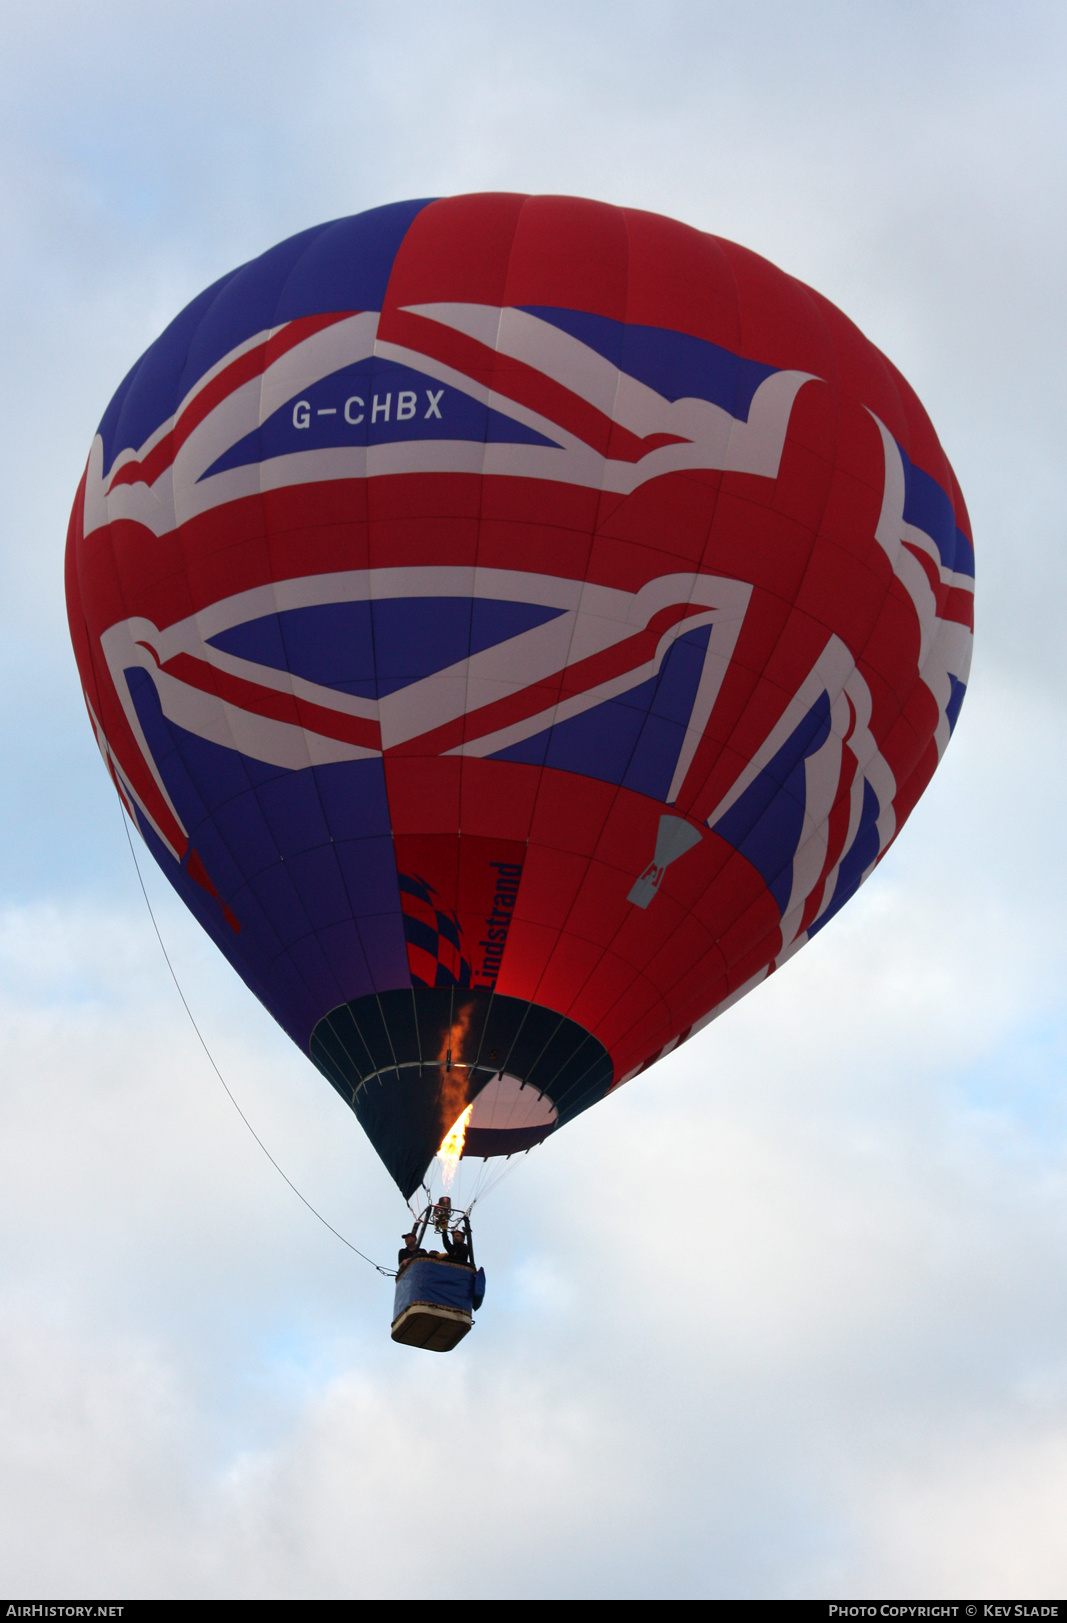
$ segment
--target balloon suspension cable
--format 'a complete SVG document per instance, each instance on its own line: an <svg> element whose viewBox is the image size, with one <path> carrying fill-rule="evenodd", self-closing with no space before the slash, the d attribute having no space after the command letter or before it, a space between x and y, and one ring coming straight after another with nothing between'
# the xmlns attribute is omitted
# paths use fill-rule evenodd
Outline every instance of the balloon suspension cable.
<svg viewBox="0 0 1067 1623"><path fill-rule="evenodd" d="M495 1190L511 1174L531 1150L509 1155L502 1166L485 1176L484 1166L480 1169L474 1192L466 1207L456 1207L469 1217L475 1205ZM433 1205L435 1198L428 1183L424 1181L421 1186L421 1190L428 1202ZM409 1200L409 1208L414 1212Z"/></svg>
<svg viewBox="0 0 1067 1623"><path fill-rule="evenodd" d="M186 998L165 945L146 889L126 816L120 802L120 813L140 886L154 930L173 982L198 1039L211 1066L234 1108L264 1154L289 1187L310 1212L343 1244L385 1277L396 1278L396 1270L380 1265L357 1248L326 1219L301 1192L284 1171L260 1138L231 1091L216 1062L198 1025Z"/></svg>

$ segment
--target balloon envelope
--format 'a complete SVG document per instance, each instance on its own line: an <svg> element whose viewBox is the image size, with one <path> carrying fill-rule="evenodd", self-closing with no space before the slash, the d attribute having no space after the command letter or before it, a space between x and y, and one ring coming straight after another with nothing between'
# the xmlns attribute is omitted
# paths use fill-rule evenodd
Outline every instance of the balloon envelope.
<svg viewBox="0 0 1067 1623"><path fill-rule="evenodd" d="M891 364L828 301L743 248L655 216L574 199L487 195L395 204L300 233L214 284L180 314L128 374L102 418L70 521L66 580L72 636L95 735L123 802L168 878L248 985L351 1105L405 1196L415 1191L447 1128L473 1102L465 1153L494 1156L528 1148L674 1047L766 976L829 921L886 852L932 774L960 710L970 659L974 559L962 496L921 404Z"/></svg>

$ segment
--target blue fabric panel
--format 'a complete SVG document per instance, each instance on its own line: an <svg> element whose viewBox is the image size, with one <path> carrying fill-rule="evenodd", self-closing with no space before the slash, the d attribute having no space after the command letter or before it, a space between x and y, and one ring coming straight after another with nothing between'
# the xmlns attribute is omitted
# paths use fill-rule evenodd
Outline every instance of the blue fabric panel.
<svg viewBox="0 0 1067 1623"><path fill-rule="evenodd" d="M239 913L233 909L240 925L240 937L235 948L236 958L258 964L263 974L268 973L265 966L279 963L284 954L284 946L271 920L263 909L247 883L224 889L222 885L215 886L224 897L229 895L239 908ZM194 846L207 868L210 876L215 883L214 869L217 865L217 852L211 851L206 859L199 846ZM234 940L232 928L227 924L227 930L230 941ZM222 916L217 903L211 902L214 909ZM235 957L235 953L227 953L232 961ZM208 843L201 839L201 845Z"/></svg>
<svg viewBox="0 0 1067 1623"><path fill-rule="evenodd" d="M344 884L353 909L361 916L380 913L399 917L400 905L391 834L360 840L336 841L332 848L336 854Z"/></svg>
<svg viewBox="0 0 1067 1623"><path fill-rule="evenodd" d="M358 761L293 772L261 769L262 765L186 732L164 717L149 673L133 668L126 675L142 729L182 822L213 883L242 926L239 935L226 923L219 904L183 873L156 839L152 851L191 909L292 1038L306 1048L313 1025L341 1001L410 984L383 769L380 760ZM365 830L367 837L334 842L321 806L326 801L336 821Z"/></svg>
<svg viewBox="0 0 1067 1623"><path fill-rule="evenodd" d="M880 813L880 805L876 794L869 781L865 781L860 824L854 843L840 864L832 901L826 911L808 932L809 938L817 934L844 905L858 889L865 873L876 860L879 850L877 820Z"/></svg>
<svg viewBox="0 0 1067 1623"><path fill-rule="evenodd" d="M288 775L289 769L251 758L246 757L241 759L244 771L250 783L257 788L279 778L283 778Z"/></svg>
<svg viewBox="0 0 1067 1623"><path fill-rule="evenodd" d="M484 1268L479 1267L476 1271L472 1306L474 1311L478 1310L484 1300L486 1285L485 1273Z"/></svg>
<svg viewBox="0 0 1067 1623"><path fill-rule="evenodd" d="M343 919L352 920L352 907L333 844L326 844L287 858L285 866L302 902L312 928L318 931Z"/></svg>
<svg viewBox="0 0 1067 1623"><path fill-rule="evenodd" d="M298 263L328 227L320 225L305 230L279 243L235 270L219 287L215 297L193 332L181 383L182 394L230 351L254 335L279 325L279 301L287 282Z"/></svg>
<svg viewBox="0 0 1067 1623"><path fill-rule="evenodd" d="M753 394L762 382L780 369L745 359L718 345L668 329L620 322L596 314L550 307L526 306L527 312L561 329L672 402L682 398L699 398L714 402L737 419L747 420Z"/></svg>
<svg viewBox="0 0 1067 1623"><path fill-rule="evenodd" d="M360 913L356 921L361 941L364 949L374 992L381 992L410 986L411 980L403 934L402 917L399 910L395 913Z"/></svg>
<svg viewBox="0 0 1067 1623"><path fill-rule="evenodd" d="M304 984L295 977L286 959L272 964L268 960L274 954L248 953L248 930L255 927L259 940L268 939L269 929L250 913L247 895L243 906L242 931L238 936L225 920L217 904L175 861L147 821L138 814L138 825L155 860L194 917L253 992L268 1009L294 1042L306 1050L309 1033L315 1023L317 1005Z"/></svg>
<svg viewBox="0 0 1067 1623"><path fill-rule="evenodd" d="M656 799L665 800L679 758L703 669L711 629L708 625L675 640L664 659L659 676L654 684L647 716L623 779L624 786Z"/></svg>
<svg viewBox="0 0 1067 1623"><path fill-rule="evenodd" d="M283 322L310 315L342 310L381 311L396 254L413 220L434 198L421 198L379 206L356 215L340 218L318 229L314 237L294 265L278 298L274 321Z"/></svg>
<svg viewBox="0 0 1067 1623"><path fill-rule="evenodd" d="M140 723L151 753L186 830L196 829L207 817L207 808L176 745L176 733L164 719L152 678L140 666L125 670L124 675ZM233 796L248 788L247 780L242 781L239 769L235 771L233 761L227 760L228 771L223 783Z"/></svg>
<svg viewBox="0 0 1067 1623"><path fill-rule="evenodd" d="M949 679L951 687L950 697L946 709L946 714L950 728L950 733L954 730L967 689L967 685L949 673Z"/></svg>
<svg viewBox="0 0 1067 1623"><path fill-rule="evenodd" d="M193 384L230 351L260 331L299 317L345 310L380 310L395 256L412 220L432 198L391 204L300 232L214 283L183 310L129 372L107 408L98 430L103 438L105 472L123 448L139 446L172 413Z"/></svg>
<svg viewBox="0 0 1067 1623"><path fill-rule="evenodd" d="M314 767L313 774L323 812L334 841L385 836L391 838L391 821L379 764L373 761L351 763L341 762ZM361 792L366 781L367 792L364 799L354 788L358 779ZM372 776L375 783L382 782L381 791L371 788Z"/></svg>
<svg viewBox="0 0 1067 1623"><path fill-rule="evenodd" d="M975 571L973 545L957 526L952 502L949 496L934 478L911 463L903 448L898 445L905 473L904 521L926 532L937 546L942 566L973 578Z"/></svg>
<svg viewBox="0 0 1067 1623"><path fill-rule="evenodd" d="M955 541L954 568L958 573L966 575L973 579L975 575L975 560L973 544L961 529L956 529Z"/></svg>
<svg viewBox="0 0 1067 1623"><path fill-rule="evenodd" d="M240 939L225 920L217 904L187 873L175 860L159 838L149 822L138 812L136 818L138 827L154 859L193 916L258 997L266 1003L267 982L263 974L257 974L257 965L249 967L239 953ZM275 1016L292 1037L294 1031L280 1013Z"/></svg>
<svg viewBox="0 0 1067 1623"><path fill-rule="evenodd" d="M310 931L310 920L283 862L279 862L249 879L247 888L257 900L285 948L289 948ZM232 906L238 899L235 891Z"/></svg>
<svg viewBox="0 0 1067 1623"><path fill-rule="evenodd" d="M317 938L324 957L338 983L344 986L355 984L373 986L373 978L359 930L349 914L335 924L318 929Z"/></svg>
<svg viewBox="0 0 1067 1623"><path fill-rule="evenodd" d="M472 1312L475 1284L475 1269L428 1258L420 1258L409 1264L396 1283L393 1312L394 1322L407 1307L417 1302L422 1302Z"/></svg>
<svg viewBox="0 0 1067 1623"><path fill-rule="evenodd" d="M310 1039L309 1032L313 1031L316 1023L315 1013L321 1003L322 987L309 987L295 972L292 962L287 955L280 958L267 969L261 992L257 990L254 979L243 969L239 971L273 1017L303 1052L308 1052Z"/></svg>
<svg viewBox="0 0 1067 1623"><path fill-rule="evenodd" d="M211 639L213 645L234 656L294 674L314 683L368 699L382 697L558 616L562 609L490 599L414 597L343 602L284 611L232 627Z"/></svg>
<svg viewBox="0 0 1067 1623"><path fill-rule="evenodd" d="M306 986L320 996L329 995L329 986L333 986L342 997L341 965L333 963L324 950L324 944L315 934L307 933L288 945L287 957Z"/></svg>
<svg viewBox="0 0 1067 1623"><path fill-rule="evenodd" d="M328 766L316 766L312 769L318 796L330 835L339 844L350 839L372 839L391 836L390 809L384 793L373 789L364 801L353 792L356 781L352 775L352 768L370 784L371 773L364 773L365 765L375 769L376 761L334 761Z"/></svg>
<svg viewBox="0 0 1067 1623"><path fill-rule="evenodd" d="M761 874L783 913L792 888L792 863L801 838L806 792L804 760L823 746L830 731L830 701L825 691L782 747L714 827L714 831L736 848Z"/></svg>
<svg viewBox="0 0 1067 1623"><path fill-rule="evenodd" d="M97 430L102 439L104 473L108 472L120 451L130 446L138 448L152 432L173 413L184 394L181 383L190 344L199 323L230 277L225 275L196 297L167 327L162 334L134 364L111 399Z"/></svg>
<svg viewBox="0 0 1067 1623"><path fill-rule="evenodd" d="M492 758L543 765L622 785L664 802L668 793L699 684L711 628L707 625L676 639L665 655L659 674L622 695L496 753Z"/></svg>
<svg viewBox="0 0 1067 1623"><path fill-rule="evenodd" d="M142 667L133 667L125 672L127 684L152 754L177 806L180 795L189 815L182 813L182 820L187 829L200 821L211 809L247 792L250 787L263 787L282 775L282 769L242 757L235 751L207 745L208 754L204 754L204 741L165 721L152 679ZM171 773L175 779L175 789L171 789Z"/></svg>
<svg viewBox="0 0 1067 1623"><path fill-rule="evenodd" d="M313 772L310 768L302 771L289 771L259 786L257 796L261 810L280 851L289 859L300 851L313 849L329 843L330 833L323 811Z"/></svg>
<svg viewBox="0 0 1067 1623"><path fill-rule="evenodd" d="M292 397L256 429L233 444L200 476L202 480L228 469L254 464L274 457L321 449L432 439L531 444L555 447L557 443L460 389L441 385L432 377L382 357L370 357L328 375ZM300 401L308 402L308 427L296 426L296 407ZM400 418L400 393L411 396L403 408L412 414Z"/></svg>
<svg viewBox="0 0 1067 1623"><path fill-rule="evenodd" d="M279 853L276 841L261 810L256 790L250 788L213 808L211 818L220 838L232 855L243 879L248 879L264 868L277 862Z"/></svg>
<svg viewBox="0 0 1067 1623"><path fill-rule="evenodd" d="M291 671L310 680L321 681L320 676L310 676L308 672L289 664L289 653L282 629L282 616L272 613L231 627L208 639L212 646L233 656L280 671ZM299 627L305 616L310 614L332 642L330 617L349 605L329 604L318 610L289 610L284 617L296 630L296 642L299 649ZM350 605L358 609L363 605Z"/></svg>

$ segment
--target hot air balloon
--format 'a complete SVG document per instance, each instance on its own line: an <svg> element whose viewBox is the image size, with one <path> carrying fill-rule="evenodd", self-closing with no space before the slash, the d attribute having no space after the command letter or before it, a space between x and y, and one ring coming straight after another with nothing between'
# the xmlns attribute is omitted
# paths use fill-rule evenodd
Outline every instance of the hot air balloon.
<svg viewBox="0 0 1067 1623"><path fill-rule="evenodd" d="M963 498L924 410L900 374L831 303L750 251L662 217L578 199L489 194L392 204L299 233L213 284L179 315L129 372L103 415L73 507L65 562L71 631L92 728L122 803L167 877L240 976L351 1107L405 1198L413 1195L450 1130L455 1154L492 1158L530 1149L678 1046L780 966L834 916L887 851L934 772L961 709L972 646L973 552Z"/></svg>

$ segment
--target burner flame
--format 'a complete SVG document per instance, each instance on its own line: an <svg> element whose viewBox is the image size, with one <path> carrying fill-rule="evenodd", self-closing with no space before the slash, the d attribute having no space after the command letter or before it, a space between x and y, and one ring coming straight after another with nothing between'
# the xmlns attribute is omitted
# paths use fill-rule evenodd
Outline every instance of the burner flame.
<svg viewBox="0 0 1067 1623"><path fill-rule="evenodd" d="M473 1102L463 1112L445 1135L437 1152L442 1168L442 1180L446 1193L451 1190L459 1160L462 1156L466 1132L473 1108Z"/></svg>

